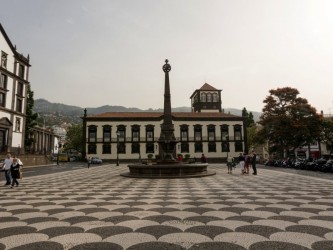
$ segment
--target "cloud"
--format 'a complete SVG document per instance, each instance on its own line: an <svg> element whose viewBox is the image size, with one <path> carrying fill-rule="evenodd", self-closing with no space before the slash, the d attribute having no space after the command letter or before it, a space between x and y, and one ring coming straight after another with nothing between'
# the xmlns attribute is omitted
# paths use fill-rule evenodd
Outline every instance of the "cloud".
<svg viewBox="0 0 333 250"><path fill-rule="evenodd" d="M67 18L66 17L65 22L72 25L75 23L73 19L69 18Z"/></svg>

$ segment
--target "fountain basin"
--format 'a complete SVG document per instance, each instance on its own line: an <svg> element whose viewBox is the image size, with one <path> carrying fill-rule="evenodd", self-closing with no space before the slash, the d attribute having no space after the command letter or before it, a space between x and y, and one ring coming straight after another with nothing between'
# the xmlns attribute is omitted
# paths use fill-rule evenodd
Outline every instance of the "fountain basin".
<svg viewBox="0 0 333 250"><path fill-rule="evenodd" d="M120 174L124 177L137 178L150 178L154 179L154 178L158 179L177 178L190 178L210 176L216 174L216 172L207 170L208 163L195 163L187 164L183 163L173 164L169 164L165 163L165 164L160 163L158 164L149 165L141 164L134 164L128 165L129 172Z"/></svg>

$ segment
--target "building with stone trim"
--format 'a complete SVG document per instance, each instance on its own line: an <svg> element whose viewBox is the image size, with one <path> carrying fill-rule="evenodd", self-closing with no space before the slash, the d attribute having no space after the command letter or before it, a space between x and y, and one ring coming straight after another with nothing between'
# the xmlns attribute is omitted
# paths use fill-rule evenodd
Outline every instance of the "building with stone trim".
<svg viewBox="0 0 333 250"><path fill-rule="evenodd" d="M23 153L24 151L25 124L25 120L27 100L27 87L29 84L29 70L30 66L29 59L29 55L26 57L17 51L16 46L13 45L1 24L0 25L0 51L1 55L0 70L0 152L15 152L19 150Z"/></svg>
<svg viewBox="0 0 333 250"><path fill-rule="evenodd" d="M228 156L236 157L241 153L247 150L245 141L246 135L245 121L242 117L224 113L222 111L221 91L206 83L199 89L195 90L191 97L191 108L192 112L172 112L172 121L174 125L174 133L178 142L175 150L174 155L182 154L183 156L188 155L192 158L200 158L203 153L210 162L224 162ZM161 131L161 125L163 121L163 113L159 112L110 112L94 115L87 114L85 109L85 113L83 117L83 156L92 157L97 156L104 160L112 161L116 161L118 156L120 161L137 161L140 159L147 159L149 155L159 155L159 146L158 141Z"/></svg>

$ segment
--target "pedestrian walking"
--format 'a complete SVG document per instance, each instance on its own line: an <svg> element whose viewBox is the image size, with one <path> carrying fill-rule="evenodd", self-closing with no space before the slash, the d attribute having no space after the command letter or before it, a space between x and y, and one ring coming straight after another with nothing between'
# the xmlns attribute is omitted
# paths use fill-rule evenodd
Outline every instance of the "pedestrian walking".
<svg viewBox="0 0 333 250"><path fill-rule="evenodd" d="M88 157L87 161L88 167L89 169L90 167L91 161L91 157Z"/></svg>
<svg viewBox="0 0 333 250"><path fill-rule="evenodd" d="M251 164L252 162L253 175L257 175L256 160L256 156L257 156L255 152L256 151L252 151Z"/></svg>
<svg viewBox="0 0 333 250"><path fill-rule="evenodd" d="M6 183L3 185L10 185L11 183L11 173L10 169L13 162L13 160L11 156L11 154L7 154L7 155L4 161L3 168L5 173Z"/></svg>
<svg viewBox="0 0 333 250"><path fill-rule="evenodd" d="M233 159L234 161L233 157L229 156L227 158L227 162L228 174L232 174L232 169L234 164Z"/></svg>
<svg viewBox="0 0 333 250"><path fill-rule="evenodd" d="M11 188L15 187L14 186L15 183L17 187L18 185L19 187L19 182L16 180L21 178L20 177L21 166L18 162L17 158L13 158L13 162L11 166L11 171L12 181Z"/></svg>
<svg viewBox="0 0 333 250"><path fill-rule="evenodd" d="M249 171L251 163L251 156L249 155L245 155L245 159L244 172L245 174L249 174Z"/></svg>
<svg viewBox="0 0 333 250"><path fill-rule="evenodd" d="M244 174L244 168L245 162L245 158L243 153L240 153L239 157L238 158L239 163L240 167L241 173Z"/></svg>

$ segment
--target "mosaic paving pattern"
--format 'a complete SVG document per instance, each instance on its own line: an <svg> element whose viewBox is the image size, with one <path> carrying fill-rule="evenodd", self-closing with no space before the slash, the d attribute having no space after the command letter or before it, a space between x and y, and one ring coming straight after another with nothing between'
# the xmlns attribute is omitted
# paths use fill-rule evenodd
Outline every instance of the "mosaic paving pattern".
<svg viewBox="0 0 333 250"><path fill-rule="evenodd" d="M33 177L22 180L18 188L11 189L4 186L0 186L0 249L55 249L186 249L251 249L300 249L333 249L333 180L329 180L261 169L258 176L245 176L238 173L228 174L225 166L211 165L210 169L216 171L217 175L203 178L183 179L133 179L118 176L128 169L124 166L105 165L88 169L79 169L74 171Z"/></svg>

